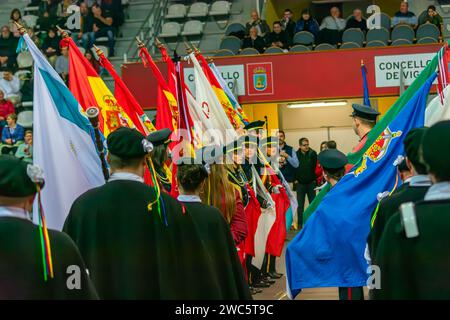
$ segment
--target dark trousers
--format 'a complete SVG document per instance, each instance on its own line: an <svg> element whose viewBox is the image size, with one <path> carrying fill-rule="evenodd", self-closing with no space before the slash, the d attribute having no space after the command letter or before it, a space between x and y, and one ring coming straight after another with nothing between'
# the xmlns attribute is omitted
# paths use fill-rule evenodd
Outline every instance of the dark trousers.
<svg viewBox="0 0 450 320"><path fill-rule="evenodd" d="M272 255L270 255L266 253L263 261L262 270L261 270L263 275L265 275L269 273L276 273L276 257Z"/></svg>
<svg viewBox="0 0 450 320"><path fill-rule="evenodd" d="M297 212L298 218L298 225L300 229L303 225L303 215L305 204L305 197L308 196L308 200L310 204L314 199L316 195L315 189L316 185L315 181L314 181L307 184L305 184L297 183L297 187L296 187L298 206Z"/></svg>
<svg viewBox="0 0 450 320"><path fill-rule="evenodd" d="M339 300L364 300L364 296L363 287L339 287Z"/></svg>
<svg viewBox="0 0 450 320"><path fill-rule="evenodd" d="M260 282L262 277L261 270L260 270L253 265L252 266L252 261L253 257L249 255L247 255L246 258L246 264L248 283L251 287L253 283L256 283Z"/></svg>

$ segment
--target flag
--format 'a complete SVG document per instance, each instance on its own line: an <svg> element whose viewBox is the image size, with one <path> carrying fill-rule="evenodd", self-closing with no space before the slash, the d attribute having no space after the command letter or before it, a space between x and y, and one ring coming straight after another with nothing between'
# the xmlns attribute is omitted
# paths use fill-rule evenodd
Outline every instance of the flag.
<svg viewBox="0 0 450 320"><path fill-rule="evenodd" d="M365 152L361 160L330 190L302 230L289 244L286 251L286 266L288 295L293 299L303 288L324 287L352 287L365 286L368 278L368 263L365 258L366 240L370 230L371 213L377 204L377 195L382 192L394 190L398 177L395 162L398 156L404 154L403 141L408 132L413 128L424 126L425 110L428 95L431 86L436 77L435 72L416 92L396 116L387 123L378 137Z"/></svg>
<svg viewBox="0 0 450 320"><path fill-rule="evenodd" d="M41 194L42 198L42 204L46 217L47 226L51 229L61 230L74 200L83 193L92 188L102 185L104 181L100 160L94 142L92 127L78 102L59 76L26 33L23 37L34 60L34 105L33 124L34 128L33 151L34 163L43 169L46 182ZM38 210L34 210L34 221L38 220L37 214Z"/></svg>
<svg viewBox="0 0 450 320"><path fill-rule="evenodd" d="M440 121L446 120L450 120L450 96L449 98L450 90L450 86L447 86L443 91L444 100L444 104L441 103L441 96L439 95L434 98L428 105L425 114L425 126L430 127Z"/></svg>
<svg viewBox="0 0 450 320"><path fill-rule="evenodd" d="M447 86L450 80L449 70L448 65L448 56L450 53L448 48L448 44L444 44L446 45L438 52L438 93L440 97L441 103L444 104L445 97L444 90Z"/></svg>
<svg viewBox="0 0 450 320"><path fill-rule="evenodd" d="M135 125L131 118L134 114L128 114L122 107L89 62L83 55L73 40L69 37L66 37L62 40L67 42L69 46L69 84L70 90L76 99L77 99L84 110L92 106L96 107L100 110L99 121L99 128L105 137L118 128L124 126L134 128Z"/></svg>
<svg viewBox="0 0 450 320"><path fill-rule="evenodd" d="M140 105L115 70L113 66L101 50L97 50L97 54L99 58L100 63L108 72L113 78L115 82L115 87L114 94L116 99L118 103L129 116L136 128L138 130L146 136L151 132L156 130L148 117L145 113Z"/></svg>
<svg viewBox="0 0 450 320"><path fill-rule="evenodd" d="M364 105L369 106L371 106L369 92L367 78L367 70L365 66L364 61L361 61L361 67L363 83L363 89Z"/></svg>

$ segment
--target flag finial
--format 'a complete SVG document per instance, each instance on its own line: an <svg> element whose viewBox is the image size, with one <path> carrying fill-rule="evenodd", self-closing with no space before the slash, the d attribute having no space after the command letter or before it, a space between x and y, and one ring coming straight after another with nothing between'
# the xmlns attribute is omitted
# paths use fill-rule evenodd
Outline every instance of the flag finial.
<svg viewBox="0 0 450 320"><path fill-rule="evenodd" d="M191 44L194 49L194 51L197 55L198 53L199 55L200 51L194 44Z"/></svg>
<svg viewBox="0 0 450 320"><path fill-rule="evenodd" d="M100 56L104 54L104 52L94 44L93 47L95 50L98 56Z"/></svg>
<svg viewBox="0 0 450 320"><path fill-rule="evenodd" d="M18 29L19 32L22 36L27 33L26 29L22 25L15 21L14 22L14 23Z"/></svg>
<svg viewBox="0 0 450 320"><path fill-rule="evenodd" d="M60 27L57 25L56 27L57 29L60 33L63 39L69 37L68 33Z"/></svg>
<svg viewBox="0 0 450 320"><path fill-rule="evenodd" d="M156 37L155 38L155 43L158 48L164 47L164 46L160 40Z"/></svg>
<svg viewBox="0 0 450 320"><path fill-rule="evenodd" d="M361 59L361 66L364 66L365 64L363 59Z"/></svg>
<svg viewBox="0 0 450 320"><path fill-rule="evenodd" d="M186 52L189 54L192 53L192 49L191 48L187 42L184 42L185 48L186 48Z"/></svg>
<svg viewBox="0 0 450 320"><path fill-rule="evenodd" d="M143 42L138 38L140 37L136 37L136 41L139 48L143 48L145 46Z"/></svg>

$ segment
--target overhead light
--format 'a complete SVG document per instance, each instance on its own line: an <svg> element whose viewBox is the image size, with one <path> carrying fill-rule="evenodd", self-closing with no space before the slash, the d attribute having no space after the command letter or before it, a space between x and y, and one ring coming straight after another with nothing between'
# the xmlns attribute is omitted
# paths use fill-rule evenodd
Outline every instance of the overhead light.
<svg viewBox="0 0 450 320"><path fill-rule="evenodd" d="M320 102L313 102L309 103L291 104L286 107L293 109L300 108L306 108L325 107L344 106L348 105L347 104L347 101L331 101L329 102L324 101Z"/></svg>

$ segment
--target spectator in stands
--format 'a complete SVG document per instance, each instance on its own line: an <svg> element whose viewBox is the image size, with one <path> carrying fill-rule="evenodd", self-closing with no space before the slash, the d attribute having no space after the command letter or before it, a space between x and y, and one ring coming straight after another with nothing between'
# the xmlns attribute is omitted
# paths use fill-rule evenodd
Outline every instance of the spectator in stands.
<svg viewBox="0 0 450 320"><path fill-rule="evenodd" d="M327 149L337 149L337 145L336 141L332 140L331 140L327 142Z"/></svg>
<svg viewBox="0 0 450 320"><path fill-rule="evenodd" d="M68 11L68 8L73 4L73 0L62 0L62 1L58 3L56 13L57 19L58 17L58 25L62 28L65 24L67 20L67 19L70 15Z"/></svg>
<svg viewBox="0 0 450 320"><path fill-rule="evenodd" d="M330 10L330 16L326 17L322 22L320 26L320 31L318 35L318 43L327 43L335 45L341 42L342 34L346 26L346 20L341 18L341 14L338 7L332 7Z"/></svg>
<svg viewBox="0 0 450 320"><path fill-rule="evenodd" d="M13 103L5 99L4 93L1 89L0 92L0 137L1 139L1 134L3 127L5 127L7 123L6 124L6 119L9 114L14 113L15 113L15 109Z"/></svg>
<svg viewBox="0 0 450 320"><path fill-rule="evenodd" d="M48 60L52 66L54 66L58 55L60 55L60 46L59 46L61 39L57 34L57 29L53 27L49 29L47 36L44 41L42 45L42 49Z"/></svg>
<svg viewBox="0 0 450 320"><path fill-rule="evenodd" d="M270 33L270 29L266 21L260 19L258 14L257 11L252 11L251 15L251 19L250 21L246 23L246 34L248 35L251 27L256 27L258 35L259 36L264 38Z"/></svg>
<svg viewBox="0 0 450 320"><path fill-rule="evenodd" d="M6 25L2 27L0 39L0 67L5 68L5 67L10 68L14 68L16 64L16 55L17 57L16 51L18 42L17 38L15 38L11 32L9 27Z"/></svg>
<svg viewBox="0 0 450 320"><path fill-rule="evenodd" d="M101 9L104 11L108 11L112 13L113 14L112 19L113 17L113 26L117 28L121 26L123 24L124 20L124 12L122 2L121 0L101 0Z"/></svg>
<svg viewBox="0 0 450 320"><path fill-rule="evenodd" d="M69 66L68 50L69 50L68 46L65 42L61 47L61 55L57 57L55 64L55 69L56 71L61 77L64 81L66 83L68 82Z"/></svg>
<svg viewBox="0 0 450 320"><path fill-rule="evenodd" d="M430 23L436 25L442 34L443 18L436 12L436 8L434 5L430 5L427 10L427 14L420 17L419 20L419 25Z"/></svg>
<svg viewBox="0 0 450 320"><path fill-rule="evenodd" d="M24 143L19 145L15 154L16 157L21 159L24 161L31 163L33 162L33 148L32 144L33 134L31 130L26 130L25 132L24 139Z"/></svg>
<svg viewBox="0 0 450 320"><path fill-rule="evenodd" d="M88 34L92 31L93 25L93 15L86 2L81 2L80 5L80 22L81 26L79 32L77 33L73 33L72 37L77 44L81 44L85 49L88 48L89 42L89 38Z"/></svg>
<svg viewBox="0 0 450 320"><path fill-rule="evenodd" d="M300 18L297 22L296 24L295 33L302 31L306 31L311 33L316 37L319 31L319 26L318 22L314 19L309 9L305 9L301 12L301 16Z"/></svg>
<svg viewBox="0 0 450 320"><path fill-rule="evenodd" d="M39 31L47 32L50 28L54 27L57 23L57 19L56 15L52 15L48 10L42 11L40 9L40 12L39 17L37 21L37 25L39 26ZM41 41L45 40L45 33L42 33Z"/></svg>
<svg viewBox="0 0 450 320"><path fill-rule="evenodd" d="M89 50L85 52L85 58L90 62L92 66L99 75L101 75L102 71L102 68L99 63L94 57L91 52Z"/></svg>
<svg viewBox="0 0 450 320"><path fill-rule="evenodd" d="M85 44L88 39L88 46L84 49L88 49L92 48L95 43L96 39L100 37L107 37L108 39L109 56L114 56L114 31L112 14L108 11L103 11L98 4L94 4L91 9L93 16L93 23L91 31L83 35Z"/></svg>
<svg viewBox="0 0 450 320"><path fill-rule="evenodd" d="M6 99L10 101L15 105L19 102L21 101L20 85L20 81L18 77L14 75L10 69L8 69L3 72L3 77L0 81L0 90L2 90Z"/></svg>
<svg viewBox="0 0 450 320"><path fill-rule="evenodd" d="M257 49L259 53L263 53L265 49L265 43L264 39L257 34L258 32L256 27L252 27L249 32L249 36L244 38L242 47L243 49L248 48L252 48Z"/></svg>
<svg viewBox="0 0 450 320"><path fill-rule="evenodd" d="M281 48L285 50L287 50L291 45L291 40L286 31L283 30L280 22L276 20L273 24L273 32L271 32L268 36L268 41L267 39L268 46L273 46Z"/></svg>
<svg viewBox="0 0 450 320"><path fill-rule="evenodd" d="M53 19L57 17L57 13L59 0L42 0L39 6L39 14L40 16L45 14L47 12L50 18L51 16Z"/></svg>
<svg viewBox="0 0 450 320"><path fill-rule="evenodd" d="M400 24L410 25L414 30L417 26L418 22L418 20L416 16L413 12L409 11L409 5L407 1L402 1L400 5L400 9L399 11L395 13L394 17L392 19L392 27L394 27Z"/></svg>
<svg viewBox="0 0 450 320"><path fill-rule="evenodd" d="M362 14L362 10L357 8L353 10L353 16L348 19L345 30L346 29L354 28L358 28L365 33L368 31L367 22L364 18Z"/></svg>
<svg viewBox="0 0 450 320"><path fill-rule="evenodd" d="M292 18L293 14L291 10L289 9L285 9L283 14L283 18L280 21L282 28L286 33L287 31L288 36L292 39L294 35L295 31L296 25L295 21Z"/></svg>
<svg viewBox="0 0 450 320"><path fill-rule="evenodd" d="M9 27L14 37L18 38L21 36L19 31L15 23L13 22L15 22L21 25L26 28L28 28L28 26L25 21L22 20L22 18L21 13L19 9L16 8L12 10L10 17Z"/></svg>
<svg viewBox="0 0 450 320"><path fill-rule="evenodd" d="M1 154L15 154L19 144L23 143L24 137L24 128L17 123L17 114L9 114L6 119L7 125L3 128L2 133L2 143Z"/></svg>

